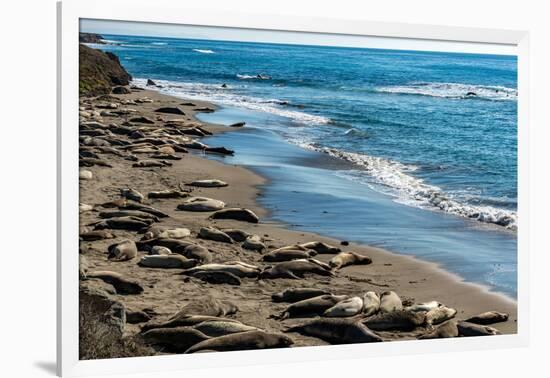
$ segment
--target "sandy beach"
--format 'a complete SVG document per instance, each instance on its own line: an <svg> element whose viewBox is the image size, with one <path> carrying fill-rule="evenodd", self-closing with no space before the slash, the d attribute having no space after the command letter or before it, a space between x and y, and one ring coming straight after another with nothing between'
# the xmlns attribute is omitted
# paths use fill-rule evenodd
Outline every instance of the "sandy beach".
<svg viewBox="0 0 550 378"><path fill-rule="evenodd" d="M391 290L397 293L405 306L435 300L457 310L455 320L466 319L477 314L493 310L509 314L509 320L492 325L504 334L515 333L517 328L517 304L503 296L489 292L476 285L464 282L433 264L364 245L350 244L318 235L294 231L280 224L261 222L267 212L255 201L261 193L259 186L265 183L265 179L242 167L228 165L208 159L208 152L190 148L188 153L175 152L182 160L169 160L170 166L141 168L132 166L136 163L124 156L131 149L111 143L113 149L123 152L119 156L91 143L89 138L108 140L112 138L157 149L147 138L170 139L161 131L168 126L186 130L198 127L211 133L238 132L239 128L203 123L194 118L198 108L215 109L215 105L198 101L191 102L161 94L153 90L133 90L127 94L114 94L101 98L81 98L81 149L96 154L100 162L81 163L81 170L92 171L92 179L80 179L80 203L91 206L80 214L81 233L91 232L100 220L100 212L112 210L99 205L120 199L120 189L131 188L146 196L142 203L168 214L153 225L171 228L187 228L192 232L184 241L206 247L211 252L213 264L237 260L263 268L275 264L262 261L263 254L280 247L315 241L320 241L347 251L352 251L371 258L373 264L348 266L336 271L332 277L307 274L300 280L286 278L270 279L242 278L240 286L208 283L182 274L182 269L162 269L142 267L137 263L149 252L140 250L136 257L126 261L114 261L107 258L107 246L126 239L138 242L144 235L126 230L110 230L115 238L81 242L81 255L86 272L114 271L137 282L144 288L139 295L113 295L129 312L147 312L149 320L124 325L124 336L139 335L144 323L163 323L188 304L208 297L233 303L239 310L229 318L271 333L280 333L290 326L303 323L305 318L276 319L271 316L281 313L290 303L273 303L271 295L289 288L306 287L324 289L336 295L360 296L369 291L380 293ZM244 208L252 210L260 219L259 224L226 219L211 219L212 212L181 211L176 208L187 198L147 198L148 192L181 189L196 197L206 197L223 201L226 208ZM218 229L238 229L261 238L267 250L262 252L244 249L239 242L228 243L198 238L201 227L214 227ZM127 135L87 132L88 136L82 136L82 124L88 124L87 130L112 129L124 123L133 132L139 130L143 135ZM428 331L420 327L408 332L378 332L384 340L414 339ZM328 344L321 339L292 332L287 334L294 342L295 346ZM224 187L209 188L184 185L194 180L218 179L228 184ZM155 151L133 152L138 160L150 160ZM154 111L166 107L181 109L185 115L161 113ZM335 254L319 254L314 258L327 263ZM151 123L136 122L137 117L146 117ZM164 353L163 348L156 348L154 353ZM114 114L115 110L128 110Z"/></svg>

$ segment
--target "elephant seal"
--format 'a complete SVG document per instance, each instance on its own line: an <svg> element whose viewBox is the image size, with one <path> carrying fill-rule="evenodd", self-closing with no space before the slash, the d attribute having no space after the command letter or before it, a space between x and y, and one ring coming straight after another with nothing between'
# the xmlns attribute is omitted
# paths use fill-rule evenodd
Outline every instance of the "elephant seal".
<svg viewBox="0 0 550 378"><path fill-rule="evenodd" d="M147 168L162 167L171 166L172 164L163 160L140 160L133 164L132 163L132 167L137 168Z"/></svg>
<svg viewBox="0 0 550 378"><path fill-rule="evenodd" d="M160 246L153 246L149 252L150 255L172 255L172 251L169 248Z"/></svg>
<svg viewBox="0 0 550 378"><path fill-rule="evenodd" d="M263 242L261 237L258 235L252 235L248 237L247 237L245 241L242 245L243 248L248 250L257 251L261 252L267 249L267 248Z"/></svg>
<svg viewBox="0 0 550 378"><path fill-rule="evenodd" d="M363 322L368 328L377 331L411 331L418 327L422 326L425 322L425 314L421 312L411 312L403 310L397 310L390 312L383 312L365 319Z"/></svg>
<svg viewBox="0 0 550 378"><path fill-rule="evenodd" d="M222 231L231 237L234 241L239 242L244 242L250 235L250 234L244 231L236 229L222 229Z"/></svg>
<svg viewBox="0 0 550 378"><path fill-rule="evenodd" d="M234 242L233 241L230 236L219 230L212 227L202 227L199 232L198 236L203 239L216 241L230 244Z"/></svg>
<svg viewBox="0 0 550 378"><path fill-rule="evenodd" d="M200 245L193 244L186 247L179 253L188 258L197 260L203 264L209 264L212 260L212 255L208 249Z"/></svg>
<svg viewBox="0 0 550 378"><path fill-rule="evenodd" d="M137 203L129 202L128 203L127 201L118 206L118 207L122 209L133 210L137 210L155 215L159 218L164 218L169 216L165 213L153 207Z"/></svg>
<svg viewBox="0 0 550 378"><path fill-rule="evenodd" d="M250 350L288 347L293 344L293 340L285 335L269 333L262 331L248 331L246 332L235 333L206 340L192 346L185 352L186 354L198 352L202 350L225 351L231 351Z"/></svg>
<svg viewBox="0 0 550 378"><path fill-rule="evenodd" d="M160 347L167 352L176 353L182 353L194 345L201 342L209 339L210 338L198 330L186 327L176 327L174 328L162 328L149 330L141 334L141 337L146 344L154 345Z"/></svg>
<svg viewBox="0 0 550 378"><path fill-rule="evenodd" d="M231 302L222 300L219 300L209 296L207 296L202 298L194 300L187 304L183 308L170 318L172 320L178 319L192 315L202 315L220 317L234 314L238 311L238 307Z"/></svg>
<svg viewBox="0 0 550 378"><path fill-rule="evenodd" d="M383 341L380 337L370 330L363 324L355 320L347 319L332 319L320 318L304 324L288 328L284 332L297 332L305 335L319 338L333 344L345 344L362 343L379 342Z"/></svg>
<svg viewBox="0 0 550 378"><path fill-rule="evenodd" d="M460 336L468 337L475 336L485 336L500 335L500 332L495 328L484 325L480 325L463 321L457 324L458 331Z"/></svg>
<svg viewBox="0 0 550 378"><path fill-rule="evenodd" d="M160 246L168 248L174 253L179 253L183 251L187 247L194 244L193 243L186 241L178 239L164 238L157 238L153 239L136 241L136 245L139 251L150 251L152 247L156 246Z"/></svg>
<svg viewBox="0 0 550 378"><path fill-rule="evenodd" d="M193 274L192 276L205 282L213 284L227 284L239 286L241 282L240 278L233 274L228 272L222 271L200 271Z"/></svg>
<svg viewBox="0 0 550 378"><path fill-rule="evenodd" d="M117 211L105 211L98 213L99 217L106 219L124 217L130 217L142 219L147 220L151 220L155 222L159 222L159 218L149 213L136 210L119 210Z"/></svg>
<svg viewBox="0 0 550 378"><path fill-rule="evenodd" d="M225 202L205 197L191 197L183 203L177 206L177 209L180 210L196 212L210 212L220 210L225 207Z"/></svg>
<svg viewBox="0 0 550 378"><path fill-rule="evenodd" d="M299 245L302 246L302 247L315 250L317 253L322 254L335 254L341 252L341 249L337 247L332 246L322 242L316 241L312 241L314 242L303 243Z"/></svg>
<svg viewBox="0 0 550 378"><path fill-rule="evenodd" d="M417 304L404 308L408 311L419 312L423 312L421 311L427 312L429 311L443 306L444 305L439 302L435 301L432 301L428 302Z"/></svg>
<svg viewBox="0 0 550 378"><path fill-rule="evenodd" d="M131 188L123 188L125 189L121 189L120 193L122 197L138 202L143 202L144 198L143 194L142 194L136 190Z"/></svg>
<svg viewBox="0 0 550 378"><path fill-rule="evenodd" d="M441 306L433 309L427 312L425 316L425 321L428 326L436 325L453 318L457 314L457 310L445 306Z"/></svg>
<svg viewBox="0 0 550 378"><path fill-rule="evenodd" d="M230 219L252 223L259 223L259 217L255 213L248 209L242 208L229 208L227 209L217 211L211 215L211 219Z"/></svg>
<svg viewBox="0 0 550 378"><path fill-rule="evenodd" d="M260 269L257 267L247 266L242 264L234 263L228 263L220 264L212 263L202 265L189 269L185 270L182 274L192 276L198 272L202 272L204 271L209 272L216 271L227 272L232 274L240 278L246 277L249 278L253 278L257 277L260 273Z"/></svg>
<svg viewBox="0 0 550 378"><path fill-rule="evenodd" d="M371 291L368 291L363 297L363 301L364 305L362 310L364 315L366 316L370 316L374 314L379 311L380 307L380 297L375 292Z"/></svg>
<svg viewBox="0 0 550 378"><path fill-rule="evenodd" d="M301 251L303 250L280 250L278 251L273 251L268 253L263 256L263 261L270 262L280 262L293 260L300 259L307 259L316 255L318 253L313 250Z"/></svg>
<svg viewBox="0 0 550 378"><path fill-rule="evenodd" d="M84 232L79 235L82 241L94 241L106 239L110 239L115 238L114 234L106 230L94 230L90 231Z"/></svg>
<svg viewBox="0 0 550 378"><path fill-rule="evenodd" d="M191 231L187 228L173 228L167 227L151 226L144 235L144 239L163 238L177 239L181 239L191 236Z"/></svg>
<svg viewBox="0 0 550 378"><path fill-rule="evenodd" d="M168 190L158 191L152 191L147 194L148 198L153 199L168 199L181 198L185 198L189 196L189 193L180 191L178 190L170 189L166 189Z"/></svg>
<svg viewBox="0 0 550 378"><path fill-rule="evenodd" d="M507 313L503 313L495 311L489 311L469 318L464 321L477 324L483 325L487 325L496 323L500 322L504 322L508 320L509 316Z"/></svg>
<svg viewBox="0 0 550 378"><path fill-rule="evenodd" d="M334 306L339 302L349 298L344 295L335 295L329 294L315 297L296 302L290 305L282 312L278 315L272 315L271 318L281 320L293 317L298 317L304 315L313 315L311 314L319 315L323 314L326 310Z"/></svg>
<svg viewBox="0 0 550 378"><path fill-rule="evenodd" d="M282 262L274 266L267 268L260 273L259 279L272 279L283 278L298 279L303 278L306 273L332 277L333 276L332 272L311 261L305 260L294 260L290 261Z"/></svg>
<svg viewBox="0 0 550 378"><path fill-rule="evenodd" d="M276 293L271 296L273 302L284 302L293 303L307 299L324 295L330 295L331 293L327 290L312 288L293 288L289 289L285 289L283 292Z"/></svg>
<svg viewBox="0 0 550 378"><path fill-rule="evenodd" d="M228 321L218 320L214 320L210 321L206 321L193 326L193 329L195 329L210 337L217 337L235 333L251 331L260 330L259 328L251 326L246 325L239 322Z"/></svg>
<svg viewBox="0 0 550 378"><path fill-rule="evenodd" d="M225 187L229 185L225 182L221 180L215 179L207 179L205 180L197 180L186 184L186 185L190 186L203 187L208 188Z"/></svg>
<svg viewBox="0 0 550 378"><path fill-rule="evenodd" d="M124 240L124 241L110 245L108 249L109 254L108 259L112 261L127 261L132 259L137 256L137 248L135 242L128 240Z"/></svg>
<svg viewBox="0 0 550 378"><path fill-rule="evenodd" d="M339 302L335 305L324 312L322 316L329 317L349 317L354 316L362 312L363 306L364 305L363 300L359 297L352 297Z"/></svg>
<svg viewBox="0 0 550 378"><path fill-rule="evenodd" d="M191 327L198 324L202 323L206 321L214 321L235 322L239 323L237 320L233 319L214 316L200 315L185 315L175 318L173 317L168 320L164 322L156 322L152 321L140 327L142 333L152 329L168 328L185 327Z"/></svg>
<svg viewBox="0 0 550 378"><path fill-rule="evenodd" d="M141 294L144 290L140 284L125 277L119 273L111 271L95 271L93 272L87 272L86 275L87 278L96 278L101 280L113 286L118 294Z"/></svg>
<svg viewBox="0 0 550 378"><path fill-rule="evenodd" d="M139 261L138 265L144 267L153 268L176 269L187 269L196 266L198 263L198 261L193 259L188 259L184 256L172 254L173 255L149 255L145 256Z"/></svg>
<svg viewBox="0 0 550 378"><path fill-rule="evenodd" d="M380 312L388 312L400 310L402 309L402 302L398 295L393 291L386 291L380 295Z"/></svg>
<svg viewBox="0 0 550 378"><path fill-rule="evenodd" d="M127 217L118 217L114 218L111 218L95 223L94 230L115 229L133 231L138 231L148 227L153 223L153 221L141 218Z"/></svg>
<svg viewBox="0 0 550 378"><path fill-rule="evenodd" d="M341 252L331 259L329 263L330 267L336 270L351 265L366 265L372 263L372 259L366 256L361 255L353 252Z"/></svg>
<svg viewBox="0 0 550 378"><path fill-rule="evenodd" d="M418 337L418 339L429 339L444 338L448 338L457 337L459 334L456 322L453 319L448 321L444 322L439 325L435 327L430 331Z"/></svg>

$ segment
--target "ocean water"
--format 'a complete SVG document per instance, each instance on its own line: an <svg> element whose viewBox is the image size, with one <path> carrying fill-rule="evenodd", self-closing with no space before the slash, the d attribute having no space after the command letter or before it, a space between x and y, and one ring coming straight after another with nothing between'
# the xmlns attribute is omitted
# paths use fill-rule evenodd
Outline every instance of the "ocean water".
<svg viewBox="0 0 550 378"><path fill-rule="evenodd" d="M437 262L468 280L484 284L494 290L516 296L517 160L517 58L504 56L286 45L105 35L111 44L93 46L116 53L139 85L150 78L162 86L161 91L186 98L209 100L221 106L221 111L203 116L205 120L224 123L246 120L248 124L243 131L214 137L208 142L233 146L238 154L226 160L256 168L269 179L262 201L272 212L271 217L299 228L377 245ZM323 217L318 214L330 214L331 209L338 217ZM278 159L271 151L283 154Z"/></svg>

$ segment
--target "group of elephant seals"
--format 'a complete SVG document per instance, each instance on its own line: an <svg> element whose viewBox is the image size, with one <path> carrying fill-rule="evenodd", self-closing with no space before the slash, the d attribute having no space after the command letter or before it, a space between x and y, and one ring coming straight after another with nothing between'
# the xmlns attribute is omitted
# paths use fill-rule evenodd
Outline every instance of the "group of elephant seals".
<svg viewBox="0 0 550 378"><path fill-rule="evenodd" d="M290 261L282 262L272 267L267 268L260 273L259 278L262 279L272 279L283 278L298 279L303 278L306 273L332 277L334 275L331 270L309 260L294 260Z"/></svg>
<svg viewBox="0 0 550 378"><path fill-rule="evenodd" d="M333 319L321 318L296 326L290 327L284 332L297 332L305 335L319 338L333 344L343 344L362 343L379 342L383 341L381 337L377 335L357 320L347 319Z"/></svg>
<svg viewBox="0 0 550 378"><path fill-rule="evenodd" d="M351 252L341 252L330 260L329 264L331 268L335 269L339 269L351 265L366 265L372 263L372 259L366 256L361 255L357 253Z"/></svg>
<svg viewBox="0 0 550 378"><path fill-rule="evenodd" d="M293 344L293 340L286 335L269 333L262 331L248 331L246 332L234 333L202 341L189 348L185 353L195 353L203 350L222 351L235 351L260 349L281 348L288 347Z"/></svg>
<svg viewBox="0 0 550 378"><path fill-rule="evenodd" d="M327 290L312 288L290 288L278 293L273 294L272 297L273 302L284 302L293 303L307 299L317 297L323 295L330 295L331 293Z"/></svg>
<svg viewBox="0 0 550 378"><path fill-rule="evenodd" d="M299 301L289 305L280 315L271 315L272 318L281 320L289 318L307 315L322 315L327 310L348 297L344 295L338 296L337 295L327 294Z"/></svg>
<svg viewBox="0 0 550 378"><path fill-rule="evenodd" d="M133 259L137 256L137 251L136 242L129 240L124 240L124 241L110 245L108 248L109 255L108 258L112 261L125 261Z"/></svg>

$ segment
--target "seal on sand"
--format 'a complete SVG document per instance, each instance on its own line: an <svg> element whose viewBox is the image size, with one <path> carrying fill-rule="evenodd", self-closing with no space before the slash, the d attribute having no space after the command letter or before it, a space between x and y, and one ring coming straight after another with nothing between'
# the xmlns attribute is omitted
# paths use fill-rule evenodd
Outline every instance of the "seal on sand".
<svg viewBox="0 0 550 378"><path fill-rule="evenodd" d="M355 264L359 265L364 265L371 264L372 260L368 257L352 252L341 252L330 260L329 265L334 269L339 269L349 265L353 265Z"/></svg>
<svg viewBox="0 0 550 378"><path fill-rule="evenodd" d="M464 321L477 324L483 325L487 325L500 322L504 322L508 320L509 316L508 314L495 311L489 311L469 318Z"/></svg>
<svg viewBox="0 0 550 378"><path fill-rule="evenodd" d="M184 353L194 353L202 350L225 351L252 350L259 349L279 348L288 347L293 344L293 340L285 335L269 333L262 331L250 331L246 332L235 333L206 340L194 345Z"/></svg>
<svg viewBox="0 0 550 378"><path fill-rule="evenodd" d="M367 316L373 315L374 314L379 311L380 307L380 299L378 295L374 292L372 291L368 291L363 297L363 302L364 304L363 309L363 313Z"/></svg>
<svg viewBox="0 0 550 378"><path fill-rule="evenodd" d="M204 246L198 245L193 244L186 247L179 253L186 257L191 259L195 259L199 261L203 264L209 264L212 260L212 255L207 248L203 247Z"/></svg>
<svg viewBox="0 0 550 378"><path fill-rule="evenodd" d="M362 322L369 328L376 331L386 331L390 330L403 331L410 331L425 324L425 314L421 312L411 312L403 310L397 310L395 311L382 313L369 317Z"/></svg>
<svg viewBox="0 0 550 378"><path fill-rule="evenodd" d="M341 249L337 247L331 246L325 243L317 241L312 241L314 242L303 243L299 245L302 246L302 247L315 250L317 253L322 254L335 254L341 252Z"/></svg>
<svg viewBox="0 0 550 378"><path fill-rule="evenodd" d="M212 219L230 219L252 223L259 223L259 217L255 213L248 209L240 208L229 208L223 210L217 211L213 214L211 216Z"/></svg>
<svg viewBox="0 0 550 378"><path fill-rule="evenodd" d="M241 285L241 280L235 275L231 273L223 271L198 271L192 275L192 277L200 279L203 281L213 284L228 284L237 286Z"/></svg>
<svg viewBox="0 0 550 378"><path fill-rule="evenodd" d="M448 338L457 337L459 334L456 322L453 320L449 320L439 325L429 332L422 335L417 338L420 339L429 339L444 338Z"/></svg>
<svg viewBox="0 0 550 378"><path fill-rule="evenodd" d="M229 263L219 264L215 263L202 265L186 270L181 274L193 276L195 273L205 271L216 271L227 272L232 274L240 278L244 277L253 278L258 276L261 270L257 267L253 267L240 264L236 263L231 263L227 262Z"/></svg>
<svg viewBox="0 0 550 378"><path fill-rule="evenodd" d="M312 288L290 288L278 293L273 294L272 297L273 302L287 302L292 303L319 296L324 295L330 295L331 293L327 290Z"/></svg>
<svg viewBox="0 0 550 378"><path fill-rule="evenodd" d="M269 267L262 271L259 277L261 279L268 279L285 278L298 279L303 278L305 273L315 274L325 276L333 276L332 272L315 263L308 260L294 260L290 261L282 262L272 267Z"/></svg>
<svg viewBox="0 0 550 378"><path fill-rule="evenodd" d="M326 319L320 318L304 324L288 328L285 332L297 332L305 335L319 338L333 344L369 343L372 342L380 342L383 340L363 324L355 320L347 319Z"/></svg>
<svg viewBox="0 0 550 378"><path fill-rule="evenodd" d="M386 291L380 295L380 312L389 312L403 309L402 308L402 304L401 300L397 294L393 291Z"/></svg>
<svg viewBox="0 0 550 378"><path fill-rule="evenodd" d="M87 278L96 278L101 280L113 286L118 294L138 294L142 293L144 289L140 284L125 277L119 273L111 271L95 271L93 272L87 272L86 275Z"/></svg>
<svg viewBox="0 0 550 378"><path fill-rule="evenodd" d="M180 210L198 212L209 212L219 210L225 208L225 203L221 201L209 198L203 197L191 197L183 203L177 206L177 209Z"/></svg>
<svg viewBox="0 0 550 378"><path fill-rule="evenodd" d="M216 321L216 320L228 322L238 322L237 320L226 318L214 316L200 315L185 315L178 317L173 317L168 320L164 322L156 322L152 321L146 324L141 327L141 332L145 332L151 329L170 328L183 327L187 327L196 325L206 321Z"/></svg>
<svg viewBox="0 0 550 378"><path fill-rule="evenodd" d="M188 259L184 256L172 254L173 255L151 255L145 256L139 261L138 265L145 267L154 268L177 269L187 269L196 266L198 263L198 261L193 259Z"/></svg>
<svg viewBox="0 0 550 378"><path fill-rule="evenodd" d="M272 318L280 320L303 315L310 315L314 314L319 315L323 314L326 310L332 307L339 302L348 298L346 295L334 295L330 294L328 295L323 295L311 298L296 302L290 305L280 314L271 316Z"/></svg>
<svg viewBox="0 0 550 378"><path fill-rule="evenodd" d="M263 256L263 261L270 262L280 262L293 260L298 259L307 259L316 255L317 252L310 250L306 251L298 250L280 250L278 251L273 251L268 253Z"/></svg>
<svg viewBox="0 0 550 378"><path fill-rule="evenodd" d="M168 352L175 353L183 353L192 346L210 338L198 330L186 327L177 327L175 328L162 328L149 330L141 334L141 336L145 343L160 347Z"/></svg>
<svg viewBox="0 0 550 378"><path fill-rule="evenodd" d="M349 317L354 316L362 312L363 306L363 300L359 297L352 297L339 302L335 305L325 311L323 315L327 317Z"/></svg>
<svg viewBox="0 0 550 378"><path fill-rule="evenodd" d="M225 182L221 180L215 179L207 179L205 180L197 180L190 183L185 184L190 186L203 187L210 188L221 187L225 187L229 185Z"/></svg>
<svg viewBox="0 0 550 378"><path fill-rule="evenodd" d="M114 261L125 261L133 259L137 256L137 248L135 242L128 240L121 241L123 242L113 244L108 247L109 257L108 255L109 260Z"/></svg>
<svg viewBox="0 0 550 378"><path fill-rule="evenodd" d="M212 227L202 227L199 232L199 237L203 239L216 241L226 243L233 243L233 241L230 236L221 231L216 229Z"/></svg>
<svg viewBox="0 0 550 378"><path fill-rule="evenodd" d="M251 331L260 330L256 327L246 325L239 322L218 320L214 320L210 321L205 321L192 327L210 337L216 337L223 336L228 334Z"/></svg>
<svg viewBox="0 0 550 378"><path fill-rule="evenodd" d="M445 306L440 306L431 310L426 313L426 324L430 326L433 325L439 324L447 320L451 319L455 316L457 312L455 309L449 308Z"/></svg>
<svg viewBox="0 0 550 378"><path fill-rule="evenodd" d="M457 324L458 331L460 336L470 337L471 336L486 336L499 335L500 333L498 330L492 327L462 321Z"/></svg>

